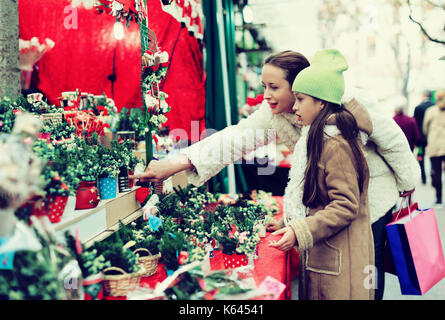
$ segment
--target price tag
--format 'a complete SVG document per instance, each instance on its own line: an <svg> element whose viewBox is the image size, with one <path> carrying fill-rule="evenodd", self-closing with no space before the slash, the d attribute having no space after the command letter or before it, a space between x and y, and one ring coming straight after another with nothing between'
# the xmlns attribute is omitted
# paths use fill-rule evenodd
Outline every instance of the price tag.
<svg viewBox="0 0 445 320"><path fill-rule="evenodd" d="M282 283L274 278L270 276L267 276L260 285L259 289L263 290L265 294L265 300L277 300L286 288L286 285Z"/></svg>

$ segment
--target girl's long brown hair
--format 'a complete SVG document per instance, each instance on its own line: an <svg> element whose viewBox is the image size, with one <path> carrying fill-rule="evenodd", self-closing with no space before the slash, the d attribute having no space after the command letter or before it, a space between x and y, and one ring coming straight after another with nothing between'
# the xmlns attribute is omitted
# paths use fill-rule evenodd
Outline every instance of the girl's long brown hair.
<svg viewBox="0 0 445 320"><path fill-rule="evenodd" d="M324 140L324 127L330 115L335 114L337 127L340 131L344 139L346 139L350 146L354 155L358 173L358 180L360 192L362 192L364 187L366 163L365 158L358 141L359 135L359 130L357 122L354 116L344 106L324 101L321 101L326 105L311 125L308 135L307 148L307 167L305 173L305 178L303 196L303 201L304 205L310 208L315 208L321 204L321 191L318 182L318 176L319 170L318 166L323 148Z"/></svg>

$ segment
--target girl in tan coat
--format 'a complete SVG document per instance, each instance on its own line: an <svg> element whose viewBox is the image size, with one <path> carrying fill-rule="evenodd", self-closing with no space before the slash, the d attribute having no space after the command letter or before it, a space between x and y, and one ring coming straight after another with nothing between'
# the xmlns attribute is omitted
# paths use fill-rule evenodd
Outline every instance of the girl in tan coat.
<svg viewBox="0 0 445 320"><path fill-rule="evenodd" d="M290 181L286 189L284 219L286 226L274 233L284 235L279 241L270 245L283 250L290 250L295 246L302 256L301 262L299 294L299 299L373 299L372 273L374 262L374 249L369 212L368 193L369 170L362 149L367 139L360 134L356 119L341 103L344 90L343 72L348 68L345 58L336 50L330 49L317 52L311 65L298 74L292 86L296 99L293 109L303 125L300 138L295 147L301 152L295 153L291 164Z"/></svg>

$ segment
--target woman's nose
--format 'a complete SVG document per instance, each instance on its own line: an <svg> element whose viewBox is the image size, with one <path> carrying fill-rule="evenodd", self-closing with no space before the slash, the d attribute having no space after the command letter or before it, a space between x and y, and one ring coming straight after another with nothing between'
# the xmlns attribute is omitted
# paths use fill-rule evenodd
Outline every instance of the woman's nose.
<svg viewBox="0 0 445 320"><path fill-rule="evenodd" d="M270 99L271 97L270 90L266 87L264 90L263 98L266 99Z"/></svg>

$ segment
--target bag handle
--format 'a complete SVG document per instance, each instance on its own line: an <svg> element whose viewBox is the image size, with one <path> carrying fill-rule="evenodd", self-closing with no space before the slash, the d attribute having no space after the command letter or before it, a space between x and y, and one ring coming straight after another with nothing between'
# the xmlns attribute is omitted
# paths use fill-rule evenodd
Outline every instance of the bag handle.
<svg viewBox="0 0 445 320"><path fill-rule="evenodd" d="M410 195L403 197L401 205L396 217L394 221L396 221L398 218L401 212L404 207L405 202L408 202L407 209L408 207L408 212L411 220L411 203L412 205L411 198L411 193Z"/></svg>

